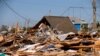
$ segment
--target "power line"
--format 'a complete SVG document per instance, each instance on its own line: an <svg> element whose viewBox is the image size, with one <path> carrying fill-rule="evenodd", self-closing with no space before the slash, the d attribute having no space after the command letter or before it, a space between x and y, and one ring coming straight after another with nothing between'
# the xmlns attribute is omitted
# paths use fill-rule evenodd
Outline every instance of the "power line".
<svg viewBox="0 0 100 56"><path fill-rule="evenodd" d="M26 21L24 22L28 22L27 23L28 26L30 22L31 23L33 24L31 20L26 18L25 17L21 15L12 8L6 1L2 0L0 1L4 2L5 5L13 12L18 16Z"/></svg>
<svg viewBox="0 0 100 56"><path fill-rule="evenodd" d="M0 1L0 10L3 6L3 4L1 0Z"/></svg>
<svg viewBox="0 0 100 56"><path fill-rule="evenodd" d="M68 11L69 11L70 8L68 8L60 15L62 16L63 15Z"/></svg>
<svg viewBox="0 0 100 56"><path fill-rule="evenodd" d="M13 12L18 16L27 21L28 19L24 17L14 10L5 0L0 0L3 2L4 2L5 5Z"/></svg>
<svg viewBox="0 0 100 56"><path fill-rule="evenodd" d="M66 9L61 15L64 15L67 11L68 13L70 9L73 9L73 15L74 13L74 8L84 9L84 7L70 7Z"/></svg>

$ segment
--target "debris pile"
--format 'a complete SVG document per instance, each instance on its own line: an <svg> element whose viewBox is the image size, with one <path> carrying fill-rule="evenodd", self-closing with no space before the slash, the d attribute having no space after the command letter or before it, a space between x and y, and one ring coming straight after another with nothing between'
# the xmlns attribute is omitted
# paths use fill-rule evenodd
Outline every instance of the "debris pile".
<svg viewBox="0 0 100 56"><path fill-rule="evenodd" d="M87 33L83 34L85 33L79 33L69 32L65 34L66 33L61 33L61 31L54 29L53 29L48 26L43 25L45 24L41 24L39 27L39 29L35 29L33 32L25 31L15 33L11 33L11 32L6 34L2 33L0 33L0 55L3 56L7 56L5 55L12 56L38 56L36 55L41 56L94 56L92 55L96 56L100 54L99 51L100 53L100 34L97 32Z"/></svg>

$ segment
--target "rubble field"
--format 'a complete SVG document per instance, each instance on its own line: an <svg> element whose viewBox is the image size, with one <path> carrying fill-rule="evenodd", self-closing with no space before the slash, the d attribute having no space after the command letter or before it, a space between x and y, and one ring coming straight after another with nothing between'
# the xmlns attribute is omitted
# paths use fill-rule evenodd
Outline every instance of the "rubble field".
<svg viewBox="0 0 100 56"><path fill-rule="evenodd" d="M31 31L24 31L14 32L0 33L0 56L100 56L100 33L98 32L88 32L84 33L80 32L76 33L72 32L65 33L61 33L61 32L62 31L54 30L50 28L43 29L39 28L40 29L31 29Z"/></svg>

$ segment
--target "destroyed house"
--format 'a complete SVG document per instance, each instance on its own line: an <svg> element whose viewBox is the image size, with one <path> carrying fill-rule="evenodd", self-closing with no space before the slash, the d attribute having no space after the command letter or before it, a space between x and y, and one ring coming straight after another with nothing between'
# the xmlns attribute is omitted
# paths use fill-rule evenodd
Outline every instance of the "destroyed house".
<svg viewBox="0 0 100 56"><path fill-rule="evenodd" d="M32 28L37 29L41 23L45 23L43 24L50 26L52 28L56 28L58 30L64 32L62 33L73 32L77 32L75 28L74 27L74 26L70 20L69 17L57 16L45 16Z"/></svg>

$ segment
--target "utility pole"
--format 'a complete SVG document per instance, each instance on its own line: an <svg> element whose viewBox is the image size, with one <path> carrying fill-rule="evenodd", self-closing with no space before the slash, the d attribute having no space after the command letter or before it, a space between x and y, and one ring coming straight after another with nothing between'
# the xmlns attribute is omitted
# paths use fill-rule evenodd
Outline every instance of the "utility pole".
<svg viewBox="0 0 100 56"><path fill-rule="evenodd" d="M96 31L97 30L96 19L96 0L94 0L92 1L93 11L93 30Z"/></svg>

